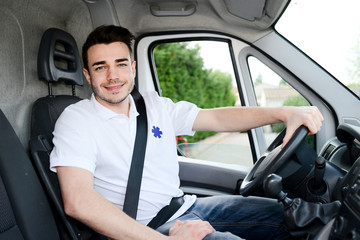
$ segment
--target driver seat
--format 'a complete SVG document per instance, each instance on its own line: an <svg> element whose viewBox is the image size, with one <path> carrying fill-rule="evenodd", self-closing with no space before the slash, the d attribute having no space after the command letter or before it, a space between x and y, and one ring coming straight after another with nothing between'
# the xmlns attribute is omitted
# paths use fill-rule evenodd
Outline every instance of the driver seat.
<svg viewBox="0 0 360 240"><path fill-rule="evenodd" d="M55 210L55 215L58 221L58 228L63 230L66 234L66 239L89 239L95 235L93 231L81 223L65 214L60 188L56 173L50 171L50 153L53 147L52 143L54 126L58 118L66 107L81 100L75 93L75 86L83 86L83 77L81 61L77 46L74 38L68 33L60 29L50 28L44 32L40 45L38 55L38 73L39 79L48 82L49 95L35 101L32 109L31 122L31 138L29 143L30 151L35 166L53 206ZM52 92L52 85L61 82L72 86L72 95L54 95Z"/></svg>

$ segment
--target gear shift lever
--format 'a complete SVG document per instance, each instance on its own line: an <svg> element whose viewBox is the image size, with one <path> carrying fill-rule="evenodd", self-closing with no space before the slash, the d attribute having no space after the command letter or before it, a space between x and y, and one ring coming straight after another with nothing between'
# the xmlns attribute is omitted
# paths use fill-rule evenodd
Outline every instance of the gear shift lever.
<svg viewBox="0 0 360 240"><path fill-rule="evenodd" d="M265 180L263 183L263 187L265 191L270 197L278 199L278 201L283 203L283 204L286 208L290 206L293 201L293 200L287 197L287 193L283 192L282 189L282 177L279 176L275 174L270 174Z"/></svg>
<svg viewBox="0 0 360 240"><path fill-rule="evenodd" d="M316 159L315 163L314 176L314 178L310 187L310 191L311 190L315 193L323 193L327 190L326 189L323 183L323 179L325 171L326 161L322 156L320 156Z"/></svg>
<svg viewBox="0 0 360 240"><path fill-rule="evenodd" d="M309 202L305 201L300 198L291 199L287 197L287 194L282 191L282 178L275 174L270 174L263 183L263 189L270 197L278 199L278 201L283 203L284 207L284 215L285 221L289 229L290 233L293 237L315 236L320 229L336 216L341 204L338 200L330 203L325 204L321 204Z"/></svg>

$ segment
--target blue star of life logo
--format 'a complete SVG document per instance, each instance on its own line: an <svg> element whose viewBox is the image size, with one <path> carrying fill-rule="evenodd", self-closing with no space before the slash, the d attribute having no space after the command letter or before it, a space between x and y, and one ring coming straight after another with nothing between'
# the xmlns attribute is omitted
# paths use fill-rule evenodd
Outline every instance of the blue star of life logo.
<svg viewBox="0 0 360 240"><path fill-rule="evenodd" d="M152 130L152 134L153 133L155 138L160 138L163 136L160 136L164 133L159 129L161 128L153 126Z"/></svg>

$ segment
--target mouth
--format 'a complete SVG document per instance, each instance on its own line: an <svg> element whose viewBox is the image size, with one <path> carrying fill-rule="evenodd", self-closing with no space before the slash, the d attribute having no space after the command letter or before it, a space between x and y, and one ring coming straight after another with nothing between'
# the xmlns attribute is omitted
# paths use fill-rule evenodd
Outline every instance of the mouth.
<svg viewBox="0 0 360 240"><path fill-rule="evenodd" d="M121 83L123 84L112 85L108 86L104 86L105 89L111 92L117 91L121 89L125 84L126 83Z"/></svg>

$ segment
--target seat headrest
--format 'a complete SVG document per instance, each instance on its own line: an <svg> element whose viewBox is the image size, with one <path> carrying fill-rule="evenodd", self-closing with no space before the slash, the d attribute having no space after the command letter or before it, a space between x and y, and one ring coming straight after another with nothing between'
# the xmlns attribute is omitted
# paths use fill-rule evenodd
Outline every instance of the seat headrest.
<svg viewBox="0 0 360 240"><path fill-rule="evenodd" d="M45 31L42 37L39 49L37 62L39 79L47 81L48 83L57 82L61 80L70 85L83 85L83 78L82 67L79 53L76 42L72 35L60 29L54 28L50 28Z"/></svg>

